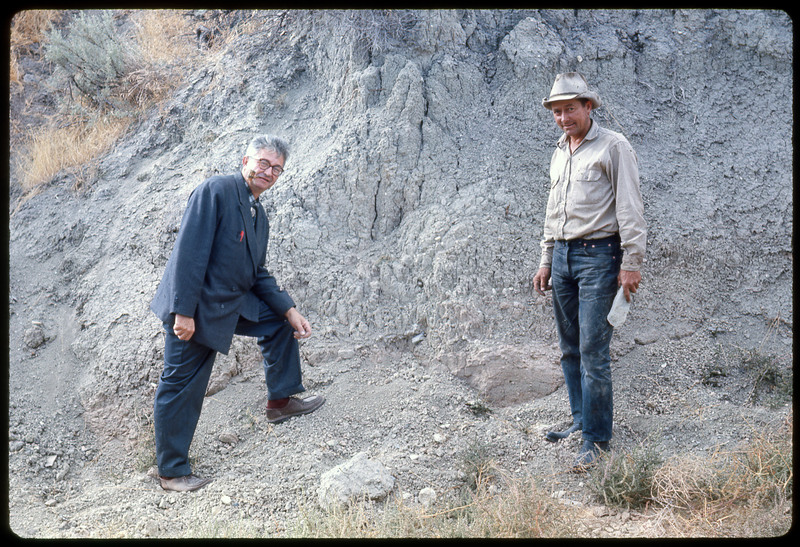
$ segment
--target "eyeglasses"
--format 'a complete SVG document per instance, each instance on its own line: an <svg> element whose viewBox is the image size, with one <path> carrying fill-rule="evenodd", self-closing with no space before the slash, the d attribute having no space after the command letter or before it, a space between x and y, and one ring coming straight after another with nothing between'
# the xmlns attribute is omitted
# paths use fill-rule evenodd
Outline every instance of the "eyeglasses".
<svg viewBox="0 0 800 547"><path fill-rule="evenodd" d="M271 168L273 175L277 176L282 175L283 169L280 165L272 165L267 159L262 159L250 158L255 160L259 168L265 171Z"/></svg>

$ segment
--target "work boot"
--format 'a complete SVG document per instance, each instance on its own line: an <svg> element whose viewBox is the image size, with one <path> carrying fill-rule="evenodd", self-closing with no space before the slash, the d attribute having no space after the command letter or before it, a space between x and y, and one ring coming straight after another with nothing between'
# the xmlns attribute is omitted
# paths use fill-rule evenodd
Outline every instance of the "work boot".
<svg viewBox="0 0 800 547"><path fill-rule="evenodd" d="M582 446L571 470L576 473L583 473L595 465L601 454L609 450L609 445L608 441L592 441L584 439Z"/></svg>
<svg viewBox="0 0 800 547"><path fill-rule="evenodd" d="M567 437L574 432L582 429L582 422L575 422L567 429L563 431L548 431L545 435L545 439L550 442L556 442Z"/></svg>

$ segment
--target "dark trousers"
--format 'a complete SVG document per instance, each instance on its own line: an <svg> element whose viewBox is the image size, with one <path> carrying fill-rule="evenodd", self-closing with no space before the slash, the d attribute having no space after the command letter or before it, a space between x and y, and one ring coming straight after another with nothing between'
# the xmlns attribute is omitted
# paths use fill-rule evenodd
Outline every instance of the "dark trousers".
<svg viewBox="0 0 800 547"><path fill-rule="evenodd" d="M616 293L621 260L620 240L614 237L597 240L555 241L551 274L555 320L562 354L561 363L567 389L573 421L582 424L582 437L586 440L597 442L610 440L612 435L613 409L610 346L613 328L606 319Z"/></svg>
<svg viewBox="0 0 800 547"><path fill-rule="evenodd" d="M175 335L170 324L163 324L166 333L163 371L155 394L154 413L156 456L159 472L162 476L177 477L191 474L188 453L201 412L204 398L216 355L215 351L205 346L190 341L181 341ZM298 343L293 334L293 329L284 317L276 315L267 305L262 303L258 323L240 319L235 332L240 335L255 337L262 352L268 399L280 399L306 390L302 385Z"/></svg>

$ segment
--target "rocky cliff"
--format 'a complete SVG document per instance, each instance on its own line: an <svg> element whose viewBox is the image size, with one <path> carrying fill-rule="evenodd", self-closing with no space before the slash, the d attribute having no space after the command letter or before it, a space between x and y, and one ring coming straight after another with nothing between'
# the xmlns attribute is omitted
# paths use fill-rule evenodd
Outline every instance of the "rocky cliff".
<svg viewBox="0 0 800 547"><path fill-rule="evenodd" d="M272 226L268 265L316 330L302 350L309 367L323 367L353 352L409 352L430 368L465 379L477 396L498 407L529 402L558 388L559 376L550 302L532 292L548 186L548 163L559 132L541 103L558 72L580 70L605 102L594 116L597 123L626 135L637 152L649 234L643 282L627 323L615 335L615 358L691 337L702 351L729 345L761 349L792 358L792 171L793 23L783 11L457 10L413 12L389 21L383 41L348 27L346 13L332 12L244 13L248 26L224 53L194 68L189 79L161 109L151 112L101 160L94 182L79 194L57 179L10 215L10 338L12 429L33 420L15 415L15 409L34 408L43 436L55 423L77 438L85 424L101 443L113 438L135 446L161 369L162 329L148 307L170 252L189 192L207 176L236 170L250 136L262 132L279 133L292 143L292 155L278 184L262 198ZM243 370L258 366L258 352L250 341L238 338L229 356L220 358L211 391L218 391ZM335 381L335 371L317 372L320 387Z"/></svg>

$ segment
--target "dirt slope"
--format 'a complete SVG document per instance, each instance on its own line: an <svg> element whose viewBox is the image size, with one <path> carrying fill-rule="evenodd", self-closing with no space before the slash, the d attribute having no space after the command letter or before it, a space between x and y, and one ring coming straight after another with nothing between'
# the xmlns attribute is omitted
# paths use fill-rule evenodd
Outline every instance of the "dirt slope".
<svg viewBox="0 0 800 547"><path fill-rule="evenodd" d="M787 398L765 391L744 356L755 355L791 375L793 328L792 283L792 21L781 11L420 11L405 21L391 20L392 39L380 44L369 33L346 32L346 16L333 12L238 12L235 23L249 29L223 53L196 67L188 83L102 158L95 181L83 192L72 192L68 177L55 178L40 194L20 204L12 172L9 230L9 506L11 531L25 537L80 537L213 535L219 529L281 536L297 514L298 504L313 499L321 473L364 450L395 474L397 491L415 495L427 485L443 495L459 486L458 456L474 442L491 446L499 463L512 472L547 477L552 491L589 509L596 504L580 479L566 473L580 439L554 445L542 441L541 430L567 420L566 394L560 386L550 303L531 290L547 193L547 166L558 132L541 102L558 71L580 70L606 101L594 119L627 135L639 156L649 235L644 280L628 322L614 334L615 448L624 449L651 438L666 454L707 451L748 439L760 426L778 427L790 411ZM329 399L313 416L272 427L264 422L264 380L253 340L237 339L229 356L220 356L193 447L195 469L216 481L194 496L166 495L146 473L152 462L152 399L163 356L161 327L147 308L168 258L189 192L208 175L235 171L249 137L261 131L284 134L294 145L281 182L262 199L272 222L268 264L311 321L316 334L302 345L307 388ZM584 525L585 534L640 535L678 534L618 518L606 533L597 519ZM237 433L234 446L217 440L225 432ZM493 410L488 416L475 414L476 401Z"/></svg>

